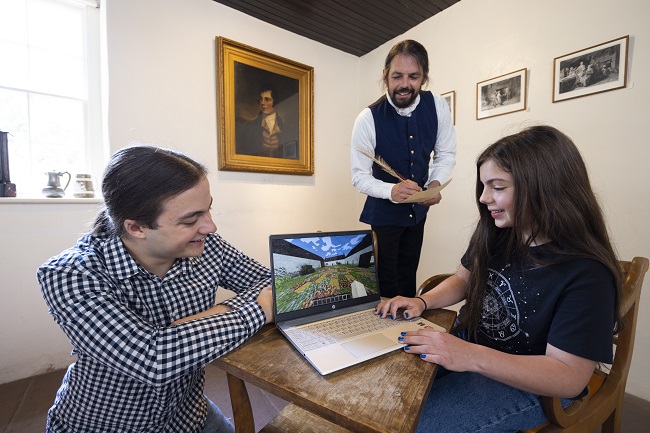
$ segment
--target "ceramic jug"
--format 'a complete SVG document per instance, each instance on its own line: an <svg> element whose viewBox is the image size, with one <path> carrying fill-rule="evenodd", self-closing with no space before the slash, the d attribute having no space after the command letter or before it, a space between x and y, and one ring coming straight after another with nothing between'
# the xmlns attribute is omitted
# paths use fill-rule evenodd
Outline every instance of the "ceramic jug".
<svg viewBox="0 0 650 433"><path fill-rule="evenodd" d="M74 197L79 198L93 198L95 195L95 184L92 175L83 173L80 173L75 175L75 180L73 185Z"/></svg>
<svg viewBox="0 0 650 433"><path fill-rule="evenodd" d="M46 186L42 189L42 193L47 197L54 198L61 198L65 196L65 191L70 183L71 177L70 173L66 172L60 172L53 171L45 173L48 177L48 182ZM60 178L65 175L69 176L68 177L65 187L61 188Z"/></svg>

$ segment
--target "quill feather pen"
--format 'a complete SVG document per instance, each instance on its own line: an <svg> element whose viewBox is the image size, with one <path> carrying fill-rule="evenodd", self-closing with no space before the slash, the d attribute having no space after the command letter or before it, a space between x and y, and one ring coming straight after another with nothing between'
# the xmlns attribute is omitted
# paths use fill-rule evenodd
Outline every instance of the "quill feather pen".
<svg viewBox="0 0 650 433"><path fill-rule="evenodd" d="M380 156L376 156L367 150L358 148L356 150L362 154L366 156L376 163L380 168L389 174L401 181L405 181L407 179L401 175L397 172L384 161Z"/></svg>

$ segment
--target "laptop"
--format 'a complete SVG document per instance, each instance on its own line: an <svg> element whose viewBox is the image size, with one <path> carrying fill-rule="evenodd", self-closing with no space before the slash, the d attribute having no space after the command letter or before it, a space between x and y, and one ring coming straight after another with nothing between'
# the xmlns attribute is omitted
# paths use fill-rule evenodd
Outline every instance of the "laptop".
<svg viewBox="0 0 650 433"><path fill-rule="evenodd" d="M275 316L276 325L282 333L320 374L325 375L357 364L403 347L398 341L401 332L429 328L445 331L442 327L422 318L404 319L401 315L394 320L387 318L382 319L373 313L380 300L376 268L376 243L371 230L348 231L271 235L269 239Z"/></svg>

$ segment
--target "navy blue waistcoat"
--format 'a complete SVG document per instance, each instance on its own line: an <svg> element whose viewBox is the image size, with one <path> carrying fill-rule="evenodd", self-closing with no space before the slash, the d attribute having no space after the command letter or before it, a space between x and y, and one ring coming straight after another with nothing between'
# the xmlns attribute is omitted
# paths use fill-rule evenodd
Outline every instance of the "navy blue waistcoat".
<svg viewBox="0 0 650 433"><path fill-rule="evenodd" d="M428 166L436 142L438 121L433 94L428 91L421 91L419 104L410 117L400 116L388 101L385 95L369 107L373 116L376 134L375 154L385 160L396 172L423 187L428 179ZM370 225L408 227L417 224L425 217L429 207L416 204L396 204L388 200L368 196L359 220ZM382 170L377 164L373 164L373 177L388 183L396 183L400 181Z"/></svg>

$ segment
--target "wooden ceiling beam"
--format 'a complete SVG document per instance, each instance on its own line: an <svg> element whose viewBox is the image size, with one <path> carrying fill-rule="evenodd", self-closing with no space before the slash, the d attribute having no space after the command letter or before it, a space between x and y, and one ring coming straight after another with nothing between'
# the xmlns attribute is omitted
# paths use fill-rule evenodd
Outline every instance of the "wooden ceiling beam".
<svg viewBox="0 0 650 433"><path fill-rule="evenodd" d="M461 0L213 0L216 2L232 8L267 23L348 53L358 56L364 55L390 40Z"/></svg>

